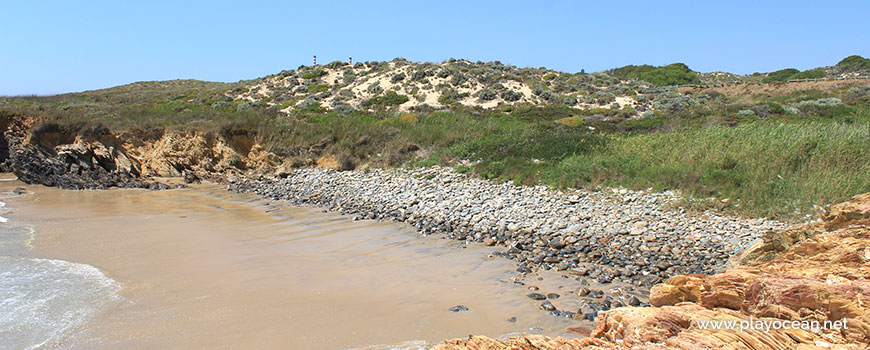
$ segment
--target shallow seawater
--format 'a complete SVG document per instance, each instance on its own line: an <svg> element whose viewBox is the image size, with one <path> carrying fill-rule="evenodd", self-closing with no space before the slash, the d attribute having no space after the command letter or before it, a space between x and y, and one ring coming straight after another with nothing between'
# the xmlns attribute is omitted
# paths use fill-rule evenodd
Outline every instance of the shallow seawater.
<svg viewBox="0 0 870 350"><path fill-rule="evenodd" d="M538 304L526 297L527 287L512 283L516 267L512 261L490 255L498 248L468 245L436 237L420 236L407 225L364 220L358 221L314 208L300 208L225 191L219 185L205 184L191 189L160 191L131 190L67 191L0 180L0 192L8 194L0 228L0 348L93 349L356 349L361 350L424 349L445 339L475 335L498 337L527 333L571 336L564 331L577 323L539 311ZM570 293L558 277L532 281L548 291ZM15 197L9 192L20 185L29 192ZM470 311L448 312L455 305L466 305Z"/></svg>
<svg viewBox="0 0 870 350"><path fill-rule="evenodd" d="M122 302L119 294L120 286L93 266L61 260L40 258L33 255L28 244L34 232L33 226L10 221L4 216L0 222L0 349L31 349L58 346L63 337L92 318L98 313ZM1 202L0 210L5 216L12 210L5 207L5 202ZM3 201L8 194L0 194Z"/></svg>

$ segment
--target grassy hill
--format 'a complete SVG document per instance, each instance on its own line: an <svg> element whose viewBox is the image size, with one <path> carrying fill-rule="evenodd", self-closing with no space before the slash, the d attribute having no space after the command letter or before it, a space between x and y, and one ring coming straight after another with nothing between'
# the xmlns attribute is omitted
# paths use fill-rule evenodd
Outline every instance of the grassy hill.
<svg viewBox="0 0 870 350"><path fill-rule="evenodd" d="M0 98L0 114L16 116L37 116L69 133L80 133L97 125L113 131L153 128L217 131L230 127L252 130L266 149L298 166L314 164L316 158L330 154L362 168L443 164L490 179L528 185L539 183L560 187L615 185L637 188L680 189L692 199L687 205L712 206L742 214L797 219L823 205L839 202L870 189L870 88L865 80L837 82L818 89L796 90L780 84L757 92L723 94L713 89L682 90L665 85L690 82L760 82L771 77L792 76L801 72L742 75L726 73L696 73L684 64L628 66L591 74L559 72L542 68L521 68L500 63L451 60L440 63L422 63L396 59L390 62L332 63L322 66L297 68L250 81L223 83L184 80L136 83L112 88L57 96ZM866 59L853 55L834 66L818 69L828 76L867 74Z"/></svg>

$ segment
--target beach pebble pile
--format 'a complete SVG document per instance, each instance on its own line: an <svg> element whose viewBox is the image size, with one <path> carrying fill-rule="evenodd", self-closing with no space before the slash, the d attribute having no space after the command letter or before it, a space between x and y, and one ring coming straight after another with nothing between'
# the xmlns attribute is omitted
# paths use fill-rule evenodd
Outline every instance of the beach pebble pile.
<svg viewBox="0 0 870 350"><path fill-rule="evenodd" d="M682 273L714 273L722 269L728 259L746 247L768 230L787 227L783 223L765 219L743 219L710 213L691 214L676 206L681 194L672 191L649 192L610 188L598 191L556 190L543 186L520 186L483 180L456 173L450 168L432 167L419 169L372 169L364 171L337 171L312 168L296 170L282 178L230 178L227 186L230 191L253 193L277 200L286 200L295 205L312 205L354 216L358 219L388 220L409 223L423 235L438 234L464 242L506 247L496 254L517 261L521 274L542 269L562 270L601 283L622 282L648 287L668 277Z"/></svg>

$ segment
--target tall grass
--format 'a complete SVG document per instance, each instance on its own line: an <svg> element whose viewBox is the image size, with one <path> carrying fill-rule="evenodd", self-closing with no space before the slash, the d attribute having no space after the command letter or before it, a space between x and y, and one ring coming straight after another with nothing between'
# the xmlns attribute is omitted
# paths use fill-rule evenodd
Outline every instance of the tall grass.
<svg viewBox="0 0 870 350"><path fill-rule="evenodd" d="M635 135L610 135L606 146L588 154L570 156L546 170L541 179L559 185L577 186L579 180L596 181L628 186L679 189L692 196L737 199L738 211L755 215L783 217L795 217L797 211L808 211L812 206L840 202L855 194L870 191L870 123L865 122L852 124L820 122L783 123L772 121L742 124L736 127L717 126L676 132Z"/></svg>

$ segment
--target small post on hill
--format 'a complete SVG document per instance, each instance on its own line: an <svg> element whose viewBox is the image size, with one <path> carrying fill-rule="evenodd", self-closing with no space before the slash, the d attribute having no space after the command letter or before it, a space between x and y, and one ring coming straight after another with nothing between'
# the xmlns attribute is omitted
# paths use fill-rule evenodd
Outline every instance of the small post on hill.
<svg viewBox="0 0 870 350"><path fill-rule="evenodd" d="M352 65L352 57L349 57L348 60L348 64L351 65Z"/></svg>

